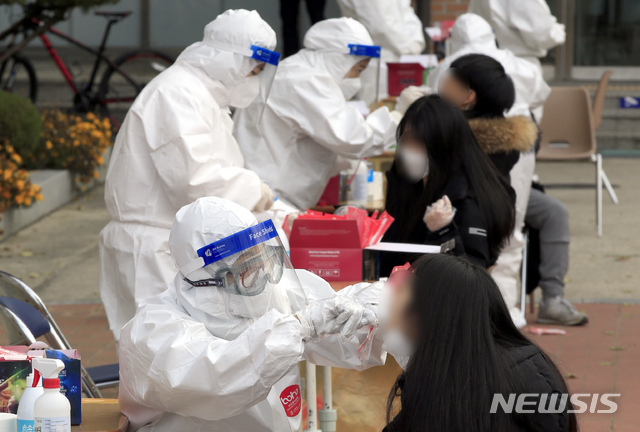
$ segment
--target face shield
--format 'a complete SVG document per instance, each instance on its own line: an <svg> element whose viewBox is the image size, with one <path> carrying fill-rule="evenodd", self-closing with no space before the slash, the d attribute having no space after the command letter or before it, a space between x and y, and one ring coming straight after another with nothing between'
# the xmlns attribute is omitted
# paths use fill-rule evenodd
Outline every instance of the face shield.
<svg viewBox="0 0 640 432"><path fill-rule="evenodd" d="M380 67L381 47L374 45L367 45L349 44L347 54L360 57L368 57L370 60L366 70L375 75L375 92L374 99L376 108L379 103L379 99Z"/></svg>
<svg viewBox="0 0 640 432"><path fill-rule="evenodd" d="M303 291L284 247L271 220L268 220L202 247L196 251L198 258L189 262L180 268L185 281L197 290L205 290L207 294L199 297L220 306L224 304L229 317L245 319L257 319L273 308L284 314L292 313L290 296L299 297ZM210 277L198 280L188 277L199 269L204 269Z"/></svg>
<svg viewBox="0 0 640 432"><path fill-rule="evenodd" d="M259 46L253 45L249 48L240 47L216 41L209 42L214 48L239 54L254 60L257 62L254 68L246 73L248 74L232 91L230 97L230 105L236 108L242 109L260 101L266 103L280 58L281 54Z"/></svg>

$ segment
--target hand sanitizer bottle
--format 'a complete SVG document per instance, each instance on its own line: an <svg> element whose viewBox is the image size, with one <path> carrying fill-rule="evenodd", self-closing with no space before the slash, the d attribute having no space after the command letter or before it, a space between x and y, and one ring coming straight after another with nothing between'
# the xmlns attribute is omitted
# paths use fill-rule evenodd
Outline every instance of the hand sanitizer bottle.
<svg viewBox="0 0 640 432"><path fill-rule="evenodd" d="M33 367L36 371L35 378L37 381L42 374L44 392L36 401L34 407L34 432L71 432L70 417L70 404L68 400L60 391L60 385L59 374L64 368L64 363L59 359L33 358Z"/></svg>
<svg viewBox="0 0 640 432"><path fill-rule="evenodd" d="M26 382L26 387L20 399L17 414L17 432L34 432L34 407L36 399L44 393L40 380L34 380L34 372L28 375Z"/></svg>

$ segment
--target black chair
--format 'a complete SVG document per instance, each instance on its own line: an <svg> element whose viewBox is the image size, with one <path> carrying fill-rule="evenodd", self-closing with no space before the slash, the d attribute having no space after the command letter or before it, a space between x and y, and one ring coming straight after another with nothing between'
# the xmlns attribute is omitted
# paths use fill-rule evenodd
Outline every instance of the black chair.
<svg viewBox="0 0 640 432"><path fill-rule="evenodd" d="M41 337L45 339L51 348L64 350L68 350L72 348L39 296L27 285L23 281L8 273L0 271L0 317L5 327L10 344L14 345L25 344L31 344ZM86 369L82 365L82 374L83 390L90 398L101 398L102 396L99 389L119 385L119 363Z"/></svg>

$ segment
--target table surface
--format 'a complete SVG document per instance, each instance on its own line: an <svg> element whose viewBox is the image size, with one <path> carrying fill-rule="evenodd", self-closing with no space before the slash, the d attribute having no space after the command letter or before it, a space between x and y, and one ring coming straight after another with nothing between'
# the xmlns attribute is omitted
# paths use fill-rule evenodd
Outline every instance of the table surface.
<svg viewBox="0 0 640 432"><path fill-rule="evenodd" d="M121 414L117 399L96 399L84 398L82 401L82 424L71 428L71 432L122 432L126 431L128 425L128 421L125 416Z"/></svg>

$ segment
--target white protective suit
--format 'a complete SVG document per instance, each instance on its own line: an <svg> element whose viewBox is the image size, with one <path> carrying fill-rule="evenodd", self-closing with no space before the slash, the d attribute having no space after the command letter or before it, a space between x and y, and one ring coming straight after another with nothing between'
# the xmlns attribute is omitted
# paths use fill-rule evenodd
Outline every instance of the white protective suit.
<svg viewBox="0 0 640 432"><path fill-rule="evenodd" d="M422 53L426 46L424 26L411 5L411 0L337 0L343 16L354 18L365 26L375 44L382 47L382 53L381 60L383 64L380 73L379 97L384 100L388 95L388 70L385 63L398 62L402 55L418 55ZM369 104L374 101L376 86L376 71L372 68L362 73L363 91L359 92L359 97Z"/></svg>
<svg viewBox="0 0 640 432"><path fill-rule="evenodd" d="M471 0L468 12L479 15L487 20L495 30L496 37L501 48L508 49L517 56L525 58L536 63L540 64L538 59L546 56L548 50L564 43L566 38L565 25L557 22L545 0Z"/></svg>
<svg viewBox="0 0 640 432"><path fill-rule="evenodd" d="M365 119L357 109L348 104L340 85L348 82L344 78L351 68L364 58L340 53L346 51L348 44L372 45L372 41L363 25L349 17L323 21L312 26L305 36L303 49L280 63L260 122L263 106L257 104L236 113L234 133L245 159L247 168L256 172L274 191L277 197L300 209L305 209L316 205L333 172L339 156L353 160L377 155L395 143L395 130L397 126L386 107L379 108Z"/></svg>
<svg viewBox="0 0 640 432"><path fill-rule="evenodd" d="M170 227L179 208L203 196L216 196L229 199L251 210L262 200L261 181L257 174L244 168L244 160L232 133L233 123L228 110L229 105L248 102L238 91L258 62L245 56L210 46L215 41L245 48L255 44L272 50L276 44L276 34L255 11L229 10L205 27L204 40L185 49L174 64L149 83L137 98L128 113L117 137L106 180L105 201L112 220L100 233L101 266L100 291L111 328L117 341L121 329L134 315L137 306L141 301L166 289L177 271L170 256L168 243Z"/></svg>
<svg viewBox="0 0 640 432"><path fill-rule="evenodd" d="M530 112L542 107L550 93L550 88L544 80L539 68L527 61L516 56L510 51L506 49L499 49L496 43L495 35L489 23L477 15L468 13L459 16L451 30L451 36L449 41L451 52L429 75L427 85L437 91L439 81L442 75L456 59L469 54L482 54L493 58L502 64L506 72L512 79L515 87L516 99L513 107L507 115L512 116L521 115L530 117Z"/></svg>
<svg viewBox="0 0 640 432"><path fill-rule="evenodd" d="M429 75L428 84L437 90L439 79L456 59L469 54L482 54L493 58L502 64L507 74L511 77L515 87L516 97L514 105L506 116L530 116L532 111L536 116L537 121L541 120L542 108L550 92L550 88L544 80L540 68L526 60L515 56L510 50L498 48L493 30L483 18L475 14L468 13L459 16L451 30L450 44L452 53L441 62ZM519 296L519 272L522 260L523 242L522 232L535 166L535 153L531 152L526 154L521 154L517 163L510 172L511 184L516 193L516 220L514 233L509 242L503 249L491 274L499 287L516 325L522 328L526 323L525 318L516 306Z"/></svg>
<svg viewBox="0 0 640 432"><path fill-rule="evenodd" d="M289 312L304 309L309 302L319 299L334 298L336 294L326 282L308 272L289 270L300 277L301 284L278 285L287 292L288 302L251 319L241 318L230 308L219 288L210 286L191 286L179 272L172 288L146 301L139 309L134 319L123 328L120 346L120 407L130 420L133 430L164 432L186 431L193 432L291 432L299 430L301 419L300 377L296 364L305 358L315 364L360 369L366 367L356 351L369 333L365 326L351 340L333 334L309 340L304 325ZM257 220L250 212L230 202L214 198L203 198L179 211L171 233L171 254L181 268L197 257L196 249L255 225ZM341 290L336 296L348 296L376 313L382 284L361 284ZM374 338L366 366L383 365L386 358L380 338ZM192 282L212 277L206 266L188 275Z"/></svg>

